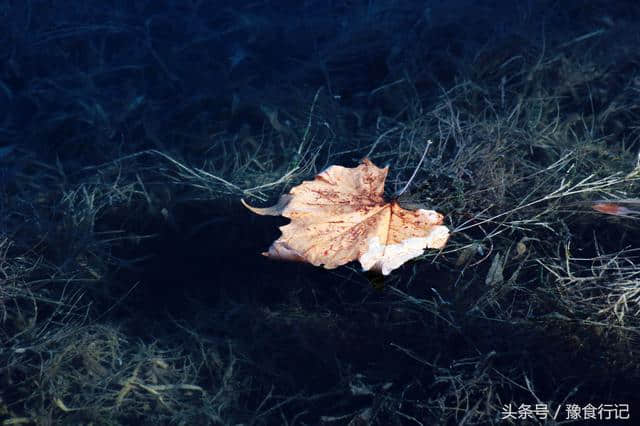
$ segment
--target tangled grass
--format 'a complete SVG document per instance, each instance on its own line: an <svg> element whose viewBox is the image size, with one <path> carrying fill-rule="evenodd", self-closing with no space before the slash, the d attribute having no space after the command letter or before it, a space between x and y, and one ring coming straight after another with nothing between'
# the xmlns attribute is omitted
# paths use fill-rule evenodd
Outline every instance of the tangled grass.
<svg viewBox="0 0 640 426"><path fill-rule="evenodd" d="M207 55L228 36L271 25L249 10L239 17L223 10L210 22L199 19L197 1L175 22L160 14L146 23L80 25L65 21L26 38L21 30L47 19L41 10L3 35L32 53L46 51L54 76L4 47L0 91L15 107L0 125L0 134L11 143L11 155L0 154L0 418L6 424L322 424L499 424L501 410L507 403L633 402L640 312L637 221L632 217L605 216L591 209L594 200L633 198L638 189L637 58L620 50L604 51L613 38L623 44L620 27L586 31L566 38L554 33L539 43L508 39L476 49L447 58L408 51L412 43L440 34L430 11L424 11L405 41L393 29L410 18L413 9L383 7L375 2L348 17L363 46L347 43L346 34L323 44L291 74L271 85L255 76L258 47L245 57L240 47L220 63ZM453 235L444 251L429 252L374 287L352 266L321 272L302 266L261 264L256 252L271 239L236 210L239 197L266 203L331 164L353 165L365 156L390 167L387 194L392 197L414 177L399 201L408 208L426 206L444 212ZM187 68L193 62L213 64L211 73L234 90L220 94L198 86ZM165 35L193 21L202 27L201 37L172 39ZM208 254L202 264L180 263L180 250ZM384 76L351 75L365 65L382 67ZM166 268L148 262L161 251L170 251ZM320 29L330 14L295 24ZM81 56L64 59L64 47L76 43ZM384 19L373 38L367 38L368 22ZM21 107L36 117L19 130ZM161 293L169 293L170 307L160 306ZM176 282L159 280L173 270ZM108 13L87 8L76 13ZM85 64L103 64L87 72Z"/></svg>

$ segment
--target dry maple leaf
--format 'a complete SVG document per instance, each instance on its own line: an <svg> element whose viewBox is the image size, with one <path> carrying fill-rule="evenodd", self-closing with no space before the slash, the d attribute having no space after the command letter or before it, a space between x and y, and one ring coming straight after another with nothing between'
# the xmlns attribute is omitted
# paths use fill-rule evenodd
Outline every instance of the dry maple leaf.
<svg viewBox="0 0 640 426"><path fill-rule="evenodd" d="M301 261L332 269L357 259L365 271L373 270L386 275L409 260L422 254L425 248L443 248L449 236L448 228L442 225L443 215L434 211L421 209L414 211L403 209L396 201L386 202L383 196L388 167L381 169L365 158L360 165L354 168L332 166L316 176L313 181L306 181L292 189L288 194L282 195L277 204L268 208L254 208L241 199L244 206L259 215L281 215L291 219L290 223L280 228L282 234L263 255L271 258Z"/></svg>

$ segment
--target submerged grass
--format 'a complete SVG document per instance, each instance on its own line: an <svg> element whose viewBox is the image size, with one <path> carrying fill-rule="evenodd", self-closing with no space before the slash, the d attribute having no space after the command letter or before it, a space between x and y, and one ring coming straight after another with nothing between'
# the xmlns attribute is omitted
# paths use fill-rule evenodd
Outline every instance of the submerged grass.
<svg viewBox="0 0 640 426"><path fill-rule="evenodd" d="M451 55L439 63L407 46L431 38L445 42L451 29L465 29L444 10L424 11L405 40L393 29L409 20L412 12L366 2L348 19L364 45L349 44L341 37L326 40L308 57L292 50L297 72L281 76L256 76L261 47L256 39L228 53L229 61L216 61L206 53L258 27L279 26L251 10L216 12L209 22L199 17L214 12L191 1L176 22L161 13L144 23L96 25L107 11L89 7L41 32L25 31L52 19L33 2L25 2L23 20L14 20L7 35L27 53L5 49L0 91L13 105L0 131L15 148L0 160L0 418L6 424L438 424L498 424L505 404L630 403L633 414L640 326L639 229L635 217L604 215L592 209L594 201L638 198L638 59L621 48L601 51L625 32L615 27L563 37L550 30L544 41L523 43L516 36L468 52L450 41ZM391 168L387 191L394 194L416 175L399 202L408 207L428 206L444 213L454 234L445 250L428 253L397 272L376 290L354 266L319 272L307 266L260 263L259 250L273 238L241 214L236 201L243 197L267 203L331 164L355 165L364 155ZM278 30L340 28L331 8ZM204 70L188 74L190 63L211 63L211 72L228 91L195 85ZM26 60L27 54L39 52L50 60L49 71ZM199 37L188 37L179 31L187 22L200 24ZM370 22L385 18L372 39L366 37ZM381 74L363 76L362 64L379 69ZM149 263L162 252L170 262ZM428 141L433 142L423 163L419 162ZM77 56L65 56L69 44Z"/></svg>

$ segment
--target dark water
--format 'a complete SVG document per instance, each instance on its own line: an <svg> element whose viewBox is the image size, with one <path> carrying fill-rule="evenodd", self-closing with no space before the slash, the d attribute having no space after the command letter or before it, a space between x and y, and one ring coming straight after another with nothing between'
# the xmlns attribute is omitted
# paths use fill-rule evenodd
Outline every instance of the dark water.
<svg viewBox="0 0 640 426"><path fill-rule="evenodd" d="M78 329L65 332L63 343L37 343L64 327L71 316L58 317L55 303L41 311L52 319L30 342L21 342L18 308L5 315L0 360L0 420L23 418L30 424L256 424L322 425L553 424L540 414L546 405L566 421L565 405L610 404L619 416L627 403L632 419L640 413L637 397L637 336L621 338L606 326L595 331L577 321L556 321L570 312L528 311L521 300L512 300L512 315L479 315L469 307L483 294L488 264L461 275L454 253L439 262L411 263L383 280L366 276L357 265L329 271L309 265L273 262L259 255L277 238L285 219L254 216L239 204L243 189L275 180L296 158L295 149L308 137L320 146L313 167L295 181L267 188L250 202L263 207L303 179L333 163L355 166L384 131L396 125L407 130L460 85L482 87L464 102L483 104L476 115L509 116L506 104L545 92L544 84L571 80L557 95L558 116L587 118L581 131L601 140L602 161L622 161L638 152L638 106L627 95L638 92L640 8L636 1L411 1L143 1L0 1L0 233L15 238L15 255L41 259L33 282L50 279L52 284L29 287L39 301L69 296L60 283L100 276L95 284L79 284L87 314L74 316ZM90 371L89 355L73 357L66 365L55 357L86 337L88 327L112 327L122 333L121 358L97 360L115 379ZM396 136L382 141L380 161L399 167L395 187L408 179L413 167ZM194 176L154 154L126 157L149 149L164 152L187 167L215 170L234 187L209 180L210 186L192 185ZM584 253L596 253L590 226L567 220L567 228L553 236L584 241ZM101 206L93 219L73 219L88 205L69 196L87 189L121 188L90 199ZM532 272L517 285L544 306L555 300ZM633 227L613 225L603 244L613 247L638 241ZM438 197L438 186L467 174L418 175ZM600 77L569 76L573 65L591 63ZM589 127L591 116L616 104L606 125ZM531 163L552 157L542 143L529 151ZM138 386L125 396L120 392L136 370ZM524 419L500 419L510 403ZM147 367L165 354L166 369ZM537 414L527 415L521 404L539 405ZM30 348L16 366L17 346ZM130 199L122 195L129 184L135 188ZM546 66L543 78L531 70ZM550 237L543 233L530 236L537 241ZM197 392L177 386L187 384L199 387ZM609 424L600 417L587 424ZM528 123L521 134L537 127Z"/></svg>

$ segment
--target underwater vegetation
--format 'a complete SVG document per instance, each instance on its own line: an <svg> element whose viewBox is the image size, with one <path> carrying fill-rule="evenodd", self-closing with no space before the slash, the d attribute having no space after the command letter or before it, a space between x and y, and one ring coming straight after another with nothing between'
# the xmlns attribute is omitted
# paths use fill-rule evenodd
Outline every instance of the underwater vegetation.
<svg viewBox="0 0 640 426"><path fill-rule="evenodd" d="M545 424L585 417L587 404L620 405L619 419L640 414L638 351L640 347L640 165L640 54L635 46L640 6L631 1L553 2L398 2L366 1L246 2L232 8L201 1L82 2L71 8L31 0L0 5L0 126L0 424L189 425L428 425ZM338 225L350 227L348 243L328 235ZM405 241L405 230L414 238L395 252L383 249L384 243ZM304 262L278 262L258 254L272 243L269 258L295 257ZM559 413L557 419L543 418L543 408Z"/></svg>

